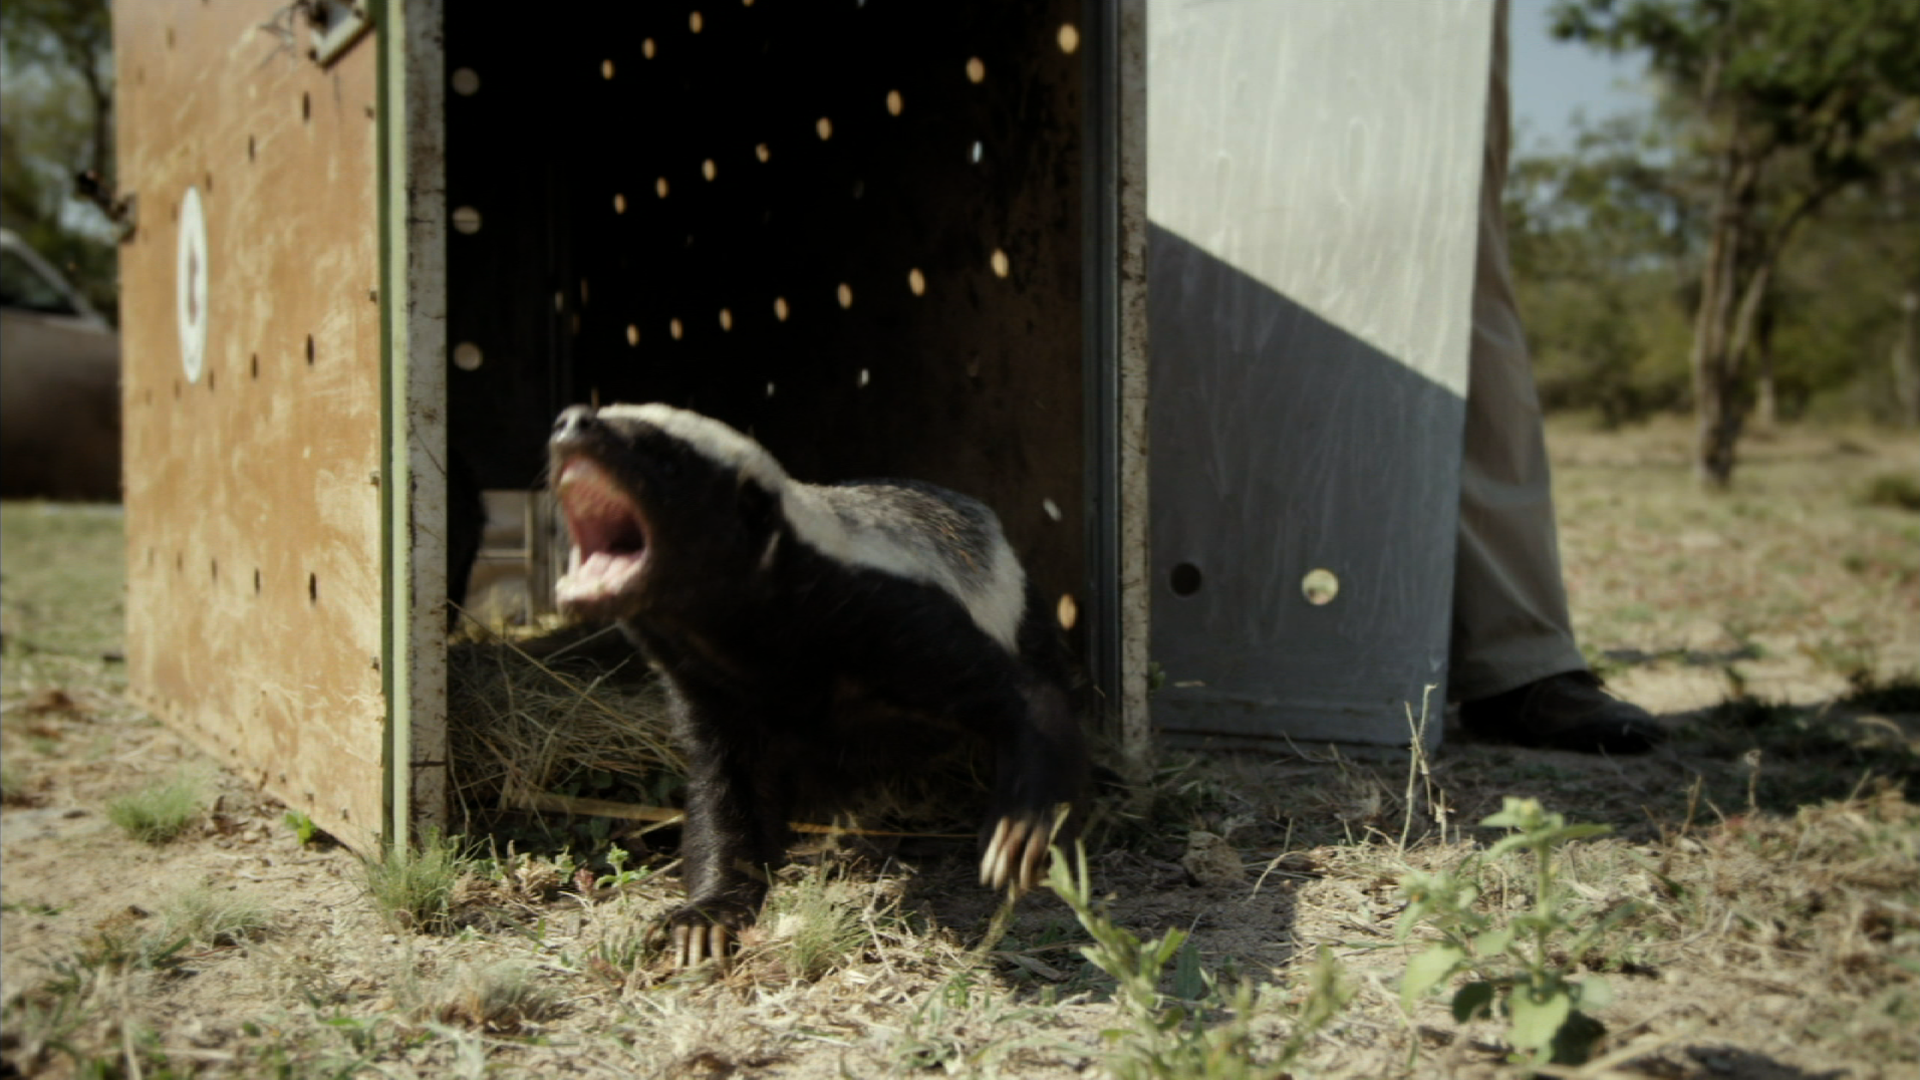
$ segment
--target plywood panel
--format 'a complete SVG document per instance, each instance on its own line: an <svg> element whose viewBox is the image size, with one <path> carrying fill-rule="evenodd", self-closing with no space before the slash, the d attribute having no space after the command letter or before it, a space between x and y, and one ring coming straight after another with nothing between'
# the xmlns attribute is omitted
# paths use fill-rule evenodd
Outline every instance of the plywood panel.
<svg viewBox="0 0 1920 1080"><path fill-rule="evenodd" d="M1231 743L1316 739L1405 743L1407 703L1418 708L1425 685L1444 686L1480 162L1492 10L1490 2L1159 3L1150 4L1149 129L1150 304L1152 347L1153 651L1169 682L1155 702L1155 718L1166 731ZM1302 585L1314 569L1330 571L1340 587L1329 603L1311 603Z"/></svg>
<svg viewBox="0 0 1920 1080"><path fill-rule="evenodd" d="M304 26L296 44L265 29L289 7L278 0L225 0L211 4L124 3L115 6L120 188L138 194L141 226L122 252L130 677L137 697L234 767L350 843L365 844L380 826L385 705L381 690L380 361L375 152L375 53L369 38L325 72L306 58ZM206 218L205 368L196 382L183 370L176 314L177 213L190 186L198 190Z"/></svg>

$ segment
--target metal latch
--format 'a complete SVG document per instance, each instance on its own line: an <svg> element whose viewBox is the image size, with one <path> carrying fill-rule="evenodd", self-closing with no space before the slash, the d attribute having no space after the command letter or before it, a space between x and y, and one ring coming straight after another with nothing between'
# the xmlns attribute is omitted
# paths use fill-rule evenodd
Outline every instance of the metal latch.
<svg viewBox="0 0 1920 1080"><path fill-rule="evenodd" d="M311 39L308 57L324 68L329 66L373 27L366 0L306 0L301 6L309 22Z"/></svg>

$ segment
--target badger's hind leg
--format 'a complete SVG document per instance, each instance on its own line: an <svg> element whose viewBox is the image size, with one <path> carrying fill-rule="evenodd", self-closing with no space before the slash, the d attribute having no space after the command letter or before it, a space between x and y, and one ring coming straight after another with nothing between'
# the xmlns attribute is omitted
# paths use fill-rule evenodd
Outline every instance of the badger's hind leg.
<svg viewBox="0 0 1920 1080"><path fill-rule="evenodd" d="M1048 682L1034 682L1020 689L1024 714L996 743L994 791L989 816L982 830L983 850L979 880L994 889L1009 888L1018 895L1038 885L1050 843L1069 843L1085 817L1088 758L1082 733L1065 689Z"/></svg>

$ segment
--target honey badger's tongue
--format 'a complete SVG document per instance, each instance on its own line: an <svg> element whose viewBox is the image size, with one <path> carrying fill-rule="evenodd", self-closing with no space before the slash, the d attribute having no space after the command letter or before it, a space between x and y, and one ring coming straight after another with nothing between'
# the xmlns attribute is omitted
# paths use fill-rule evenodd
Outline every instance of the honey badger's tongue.
<svg viewBox="0 0 1920 1080"><path fill-rule="evenodd" d="M556 598L563 611L592 607L610 601L633 588L645 566L647 542L646 529L634 502L599 465L587 458L575 458L564 464L557 482L557 493L574 543L567 573L556 583Z"/></svg>

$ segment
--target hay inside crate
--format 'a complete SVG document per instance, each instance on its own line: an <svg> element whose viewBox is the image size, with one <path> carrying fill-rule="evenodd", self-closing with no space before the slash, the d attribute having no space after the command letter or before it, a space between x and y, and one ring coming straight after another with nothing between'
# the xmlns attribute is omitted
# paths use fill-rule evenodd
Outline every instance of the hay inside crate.
<svg viewBox="0 0 1920 1080"><path fill-rule="evenodd" d="M492 634L483 639L449 645L448 711L452 797L456 831L516 834L529 819L543 823L569 816L621 818L645 832L646 823L671 823L681 805L687 763L673 740L665 686L616 632L609 629L583 637L578 631L523 642ZM800 807L795 832L817 835L853 834L872 837L971 838L986 797L983 755L955 751L861 791L851 806L832 808L832 816Z"/></svg>
<svg viewBox="0 0 1920 1080"><path fill-rule="evenodd" d="M553 649L546 641L517 642L497 637L453 644L449 647L448 712L452 795L458 821L467 829L494 826L516 813L538 812L562 799L585 799L661 808L674 804L685 774L685 760L672 742L665 690L631 649L592 647L585 639Z"/></svg>

